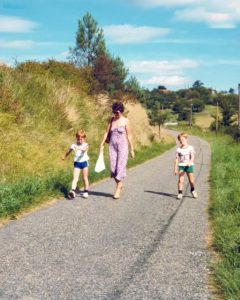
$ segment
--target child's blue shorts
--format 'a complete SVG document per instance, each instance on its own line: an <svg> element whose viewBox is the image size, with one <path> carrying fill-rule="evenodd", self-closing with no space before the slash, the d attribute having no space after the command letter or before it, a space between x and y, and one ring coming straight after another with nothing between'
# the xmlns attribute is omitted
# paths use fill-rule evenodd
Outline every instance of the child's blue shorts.
<svg viewBox="0 0 240 300"><path fill-rule="evenodd" d="M74 168L84 169L85 168L89 166L88 161L83 161L85 162L74 162Z"/></svg>

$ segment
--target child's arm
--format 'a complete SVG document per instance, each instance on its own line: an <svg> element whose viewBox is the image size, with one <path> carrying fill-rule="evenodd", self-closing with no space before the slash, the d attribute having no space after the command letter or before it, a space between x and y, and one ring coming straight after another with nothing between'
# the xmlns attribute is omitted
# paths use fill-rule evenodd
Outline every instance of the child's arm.
<svg viewBox="0 0 240 300"><path fill-rule="evenodd" d="M178 157L176 157L174 164L174 175L177 175L178 173Z"/></svg>
<svg viewBox="0 0 240 300"><path fill-rule="evenodd" d="M190 153L190 157L189 166L193 165L194 163L194 149L193 147Z"/></svg>
<svg viewBox="0 0 240 300"><path fill-rule="evenodd" d="M68 156L68 155L74 150L70 148L65 154L62 158L62 160L65 160Z"/></svg>

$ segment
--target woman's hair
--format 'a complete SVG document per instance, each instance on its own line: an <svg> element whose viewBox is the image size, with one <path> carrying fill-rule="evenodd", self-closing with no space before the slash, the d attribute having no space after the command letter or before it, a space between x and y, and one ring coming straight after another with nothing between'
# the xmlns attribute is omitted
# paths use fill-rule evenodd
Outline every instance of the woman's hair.
<svg viewBox="0 0 240 300"><path fill-rule="evenodd" d="M83 129L79 129L76 133L76 138L80 137L85 138L86 138L86 134L84 130Z"/></svg>
<svg viewBox="0 0 240 300"><path fill-rule="evenodd" d="M187 140L188 136L186 133L183 132L179 134L177 138L178 138L179 141L181 137L185 137Z"/></svg>
<svg viewBox="0 0 240 300"><path fill-rule="evenodd" d="M124 106L122 102L115 102L112 106L112 111L115 112L119 111L119 112L123 113L124 111Z"/></svg>

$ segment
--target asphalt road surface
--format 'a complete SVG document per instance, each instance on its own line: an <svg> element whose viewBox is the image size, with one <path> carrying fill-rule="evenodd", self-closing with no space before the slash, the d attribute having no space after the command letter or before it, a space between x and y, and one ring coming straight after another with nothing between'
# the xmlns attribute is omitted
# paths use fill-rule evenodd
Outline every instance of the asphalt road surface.
<svg viewBox="0 0 240 300"><path fill-rule="evenodd" d="M163 299L192 300L213 299L208 291L209 257L206 244L207 230L208 179L210 164L210 149L207 143L195 137L191 137L189 143L194 145L196 152L195 167L196 189L199 195L198 199L193 199L186 181L183 200L176 200L177 186L177 178L173 174L174 148L163 155L128 171L121 199L113 200L111 196L114 188L113 180L109 179L91 187L89 199L78 197L74 200L63 199L52 205L9 223L0 229L0 299L22 299L26 300L39 299L85 299Z"/></svg>

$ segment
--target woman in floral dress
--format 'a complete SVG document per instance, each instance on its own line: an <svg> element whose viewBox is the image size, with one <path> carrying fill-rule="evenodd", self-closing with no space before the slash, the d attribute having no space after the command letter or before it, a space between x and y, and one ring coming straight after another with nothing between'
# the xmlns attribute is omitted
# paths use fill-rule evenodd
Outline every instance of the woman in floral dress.
<svg viewBox="0 0 240 300"><path fill-rule="evenodd" d="M108 123L107 128L100 146L100 151L104 151L104 145L106 141L108 133L110 129L109 153L110 163L111 177L113 177L116 183L116 189L113 198L115 199L119 199L122 187L122 182L126 175L126 168L128 157L128 143L130 146L130 152L132 159L135 156L134 151L131 132L128 119L121 114L124 112L124 107L121 102L117 102L112 105L112 110L114 117L110 119Z"/></svg>

